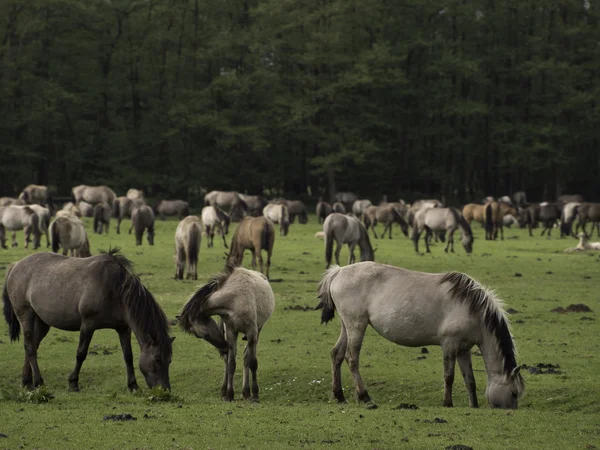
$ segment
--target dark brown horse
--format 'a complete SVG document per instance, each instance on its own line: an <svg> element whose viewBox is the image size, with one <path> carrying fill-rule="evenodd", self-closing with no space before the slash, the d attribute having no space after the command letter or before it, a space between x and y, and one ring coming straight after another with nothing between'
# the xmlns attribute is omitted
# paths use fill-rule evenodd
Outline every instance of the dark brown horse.
<svg viewBox="0 0 600 450"><path fill-rule="evenodd" d="M577 209L577 213L579 217L579 221L576 226L576 232L577 234L580 226L587 237L591 237L596 227L598 236L600 236L600 203L591 203L585 202L581 203ZM589 222L593 223L592 224L591 230L588 236L585 226Z"/></svg>
<svg viewBox="0 0 600 450"><path fill-rule="evenodd" d="M131 262L115 249L107 253L87 258L71 258L51 253L36 253L21 260L8 270L3 289L4 316L8 325L11 342L17 340L22 326L24 334L25 360L22 375L22 385L31 388L42 385L43 381L38 364L37 353L40 343L51 327L67 331L80 331L75 368L68 378L70 391L78 391L80 369L87 355L89 346L94 333L98 329L115 329L119 335L127 370L127 385L130 390L138 390L133 364L131 337L132 330L140 346L139 367L149 387L159 386L170 390L169 374L168 370L172 355L172 340L169 336L169 326L164 313L152 295L133 272Z"/></svg>
<svg viewBox="0 0 600 450"><path fill-rule="evenodd" d="M258 257L260 268L260 272L265 274L269 279L269 271L271 263L271 259L275 238L275 226L272 221L265 217L245 217L240 223L236 230L231 242L231 250L227 257L227 263L236 267L242 265L245 250L248 249L252 252L252 268L256 270L256 258ZM262 249L267 252L266 272L263 272L263 266Z"/></svg>

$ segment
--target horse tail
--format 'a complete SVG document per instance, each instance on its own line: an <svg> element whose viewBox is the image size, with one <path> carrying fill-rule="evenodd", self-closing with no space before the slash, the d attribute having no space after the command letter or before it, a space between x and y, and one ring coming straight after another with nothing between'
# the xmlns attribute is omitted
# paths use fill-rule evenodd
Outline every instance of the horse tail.
<svg viewBox="0 0 600 450"><path fill-rule="evenodd" d="M334 233L333 228L330 224L325 231L324 239L325 243L325 257L327 266L329 266L331 262L333 249L334 237Z"/></svg>
<svg viewBox="0 0 600 450"><path fill-rule="evenodd" d="M93 212L93 231L98 234L99 224L101 228L101 217L102 213L100 205L96 205Z"/></svg>
<svg viewBox="0 0 600 450"><path fill-rule="evenodd" d="M8 288L7 283L8 277L13 267L9 267L6 274L5 280L2 291L3 305L4 316L9 328L9 334L11 342L19 340L20 332L20 324L17 317L15 313L8 294Z"/></svg>
<svg viewBox="0 0 600 450"><path fill-rule="evenodd" d="M119 218L120 216L121 211L120 210L120 201L116 200L115 200L113 204L113 217L115 218Z"/></svg>
<svg viewBox="0 0 600 450"><path fill-rule="evenodd" d="M289 211L287 207L285 207L287 206L282 204L281 207L282 216L281 218L281 222L284 232L285 236L286 234L287 236L290 223Z"/></svg>
<svg viewBox="0 0 600 450"><path fill-rule="evenodd" d="M270 238L270 225L268 220L265 220L263 227L261 231L261 245L260 249L268 251L269 250Z"/></svg>
<svg viewBox="0 0 600 450"><path fill-rule="evenodd" d="M188 238L188 257L190 265L196 265L198 261L198 256L200 248L201 236L202 231L199 225L194 224L190 230Z"/></svg>
<svg viewBox="0 0 600 450"><path fill-rule="evenodd" d="M469 224L460 212L456 208L450 207L449 209L455 220L461 228L466 235L472 236L472 232L471 228Z"/></svg>
<svg viewBox="0 0 600 450"><path fill-rule="evenodd" d="M54 222L53 222L50 228L51 237L52 245L52 252L57 253L59 249L60 243L60 235L56 221Z"/></svg>
<svg viewBox="0 0 600 450"><path fill-rule="evenodd" d="M315 310L322 309L321 323L327 323L332 320L335 314L335 305L331 293L331 284L340 271L342 267L335 265L326 271L318 287L318 293L319 303L315 308Z"/></svg>
<svg viewBox="0 0 600 450"><path fill-rule="evenodd" d="M183 213L184 216L188 216L189 214L189 204L188 202L184 202L184 206Z"/></svg>
<svg viewBox="0 0 600 450"><path fill-rule="evenodd" d="M492 203L490 201L485 207L485 224L486 234L488 233L490 234L490 238L494 238L491 235L493 231ZM487 240L487 235L486 238Z"/></svg>

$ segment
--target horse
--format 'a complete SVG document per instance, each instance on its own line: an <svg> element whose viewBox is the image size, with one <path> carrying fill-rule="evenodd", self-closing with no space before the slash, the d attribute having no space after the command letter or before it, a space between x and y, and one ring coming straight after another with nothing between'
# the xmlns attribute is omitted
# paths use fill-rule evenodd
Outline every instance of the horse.
<svg viewBox="0 0 600 450"><path fill-rule="evenodd" d="M303 202L299 200L285 200L285 206L287 207L289 216L289 223L291 224L295 223L296 216L300 224L305 224L308 222L308 218L306 208Z"/></svg>
<svg viewBox="0 0 600 450"><path fill-rule="evenodd" d="M566 249L564 253L569 253L589 250L600 251L600 242L589 242L587 235L584 233L579 233L578 238L579 236L579 241L576 247Z"/></svg>
<svg viewBox="0 0 600 450"><path fill-rule="evenodd" d="M263 196L259 195L249 195L238 193L239 198L246 204L248 214L257 217L262 215L262 211L265 206L269 203Z"/></svg>
<svg viewBox="0 0 600 450"><path fill-rule="evenodd" d="M56 216L58 217L61 212L67 212L81 218L82 214L80 208L72 202L66 202L58 212L57 210ZM86 204L88 204L87 201Z"/></svg>
<svg viewBox="0 0 600 450"><path fill-rule="evenodd" d="M316 213L319 224L323 223L326 217L332 213L332 208L330 204L326 202L320 201L319 201L316 206Z"/></svg>
<svg viewBox="0 0 600 450"><path fill-rule="evenodd" d="M352 192L339 192L335 194L334 198L335 202L338 202L343 204L346 210L351 210L353 204L357 199L358 201L358 196Z"/></svg>
<svg viewBox="0 0 600 450"><path fill-rule="evenodd" d="M384 224L384 229L381 236L383 239L387 231L390 239L392 239L392 225L397 222L400 226L404 235L408 237L408 225L395 205L396 204L388 203L382 206L369 206L363 213L363 221L366 229L371 228L376 239L378 238L375 228L376 225L380 222Z"/></svg>
<svg viewBox="0 0 600 450"><path fill-rule="evenodd" d="M289 226L290 222L288 210L286 204L280 203L282 204L268 204L263 210L263 215L269 219L275 224L279 224L280 228L280 236L287 236L289 230Z"/></svg>
<svg viewBox="0 0 600 450"><path fill-rule="evenodd" d="M37 349L51 326L66 331L80 331L75 368L68 377L70 391L79 391L79 375L95 330L104 328L115 329L119 336L127 370L127 386L132 391L138 390L133 364L133 356L131 346L131 331L135 334L140 346L139 367L149 388L159 386L165 389L170 389L168 368L171 361L173 339L169 335L169 325L163 311L152 295L133 272L131 262L116 249L111 249L107 253L87 258L71 258L53 253L38 253L27 256L8 269L2 293L4 305L4 316L8 325L11 342L19 339L21 326L24 333L25 359L22 375L22 385L30 389L44 384L37 361Z"/></svg>
<svg viewBox="0 0 600 450"><path fill-rule="evenodd" d="M557 199L556 203L562 206L563 205L570 202L583 203L584 199L582 195L578 194L568 194L564 195L561 195L557 197Z"/></svg>
<svg viewBox="0 0 600 450"><path fill-rule="evenodd" d="M133 210L134 209L141 206L145 204L144 199L134 199L124 196L119 196L115 201L113 207L113 215L117 220L116 232L120 235L120 227L121 223L124 218L130 218Z"/></svg>
<svg viewBox="0 0 600 450"><path fill-rule="evenodd" d="M570 202L563 205L561 212L561 237L568 236L575 236L573 232L573 224L575 220L578 215L578 209L581 203L574 202Z"/></svg>
<svg viewBox="0 0 600 450"><path fill-rule="evenodd" d="M231 221L236 222L241 221L248 211L248 207L246 203L236 191L211 191L205 195L204 200L205 206L214 206L216 205L223 209L228 209L230 215Z"/></svg>
<svg viewBox="0 0 600 450"><path fill-rule="evenodd" d="M360 255L361 261L374 261L374 251L369 240L368 231L357 218L338 213L333 213L325 219L323 226L325 249L326 268L328 268L331 264L333 246L334 240L336 244L335 256L336 262L339 266L339 257L342 245L347 243L350 251L348 264L353 264L355 261L354 249L358 244L360 251Z"/></svg>
<svg viewBox="0 0 600 450"><path fill-rule="evenodd" d="M505 216L509 215L514 217L518 215L517 209L510 204L503 201L497 202L493 201L484 206L486 222L486 239L488 239L488 233L491 232L491 239L496 240L498 233L500 230L501 240L504 240L503 229L504 224L503 219Z"/></svg>
<svg viewBox="0 0 600 450"><path fill-rule="evenodd" d="M491 407L517 409L519 399L525 391L525 384L516 362L514 341L510 331L510 325L501 300L493 293L465 274L456 272L434 274L413 271L371 262L363 262L342 268L335 266L326 271L318 287L319 303L316 308L322 310L322 323L327 323L333 319L336 309L340 315L341 333L331 353L332 367L332 393L339 403L346 402L341 383L341 363L346 359L354 379L359 401L374 405L366 389L359 371L359 356L366 329L369 324L383 337L399 345L411 347L438 345L442 347L445 384L443 406L453 407L452 391L455 363L457 359L466 385L471 407L478 407L475 382L471 361L471 348L477 344L483 357L488 378L486 396Z"/></svg>
<svg viewBox="0 0 600 450"><path fill-rule="evenodd" d="M19 199L23 201L27 204L38 204L42 206L47 206L52 204L51 198L48 194L48 187L41 185L36 185L32 184L25 187L19 196Z"/></svg>
<svg viewBox="0 0 600 450"><path fill-rule="evenodd" d="M28 248L31 240L31 234L33 234L33 244L34 250L40 247L41 233L39 216L31 207L20 205L10 205L12 206L0 207L0 245L6 249L6 231L12 231L12 247L17 247L18 245L16 238L16 231L20 230L24 230L25 238L25 248Z"/></svg>
<svg viewBox="0 0 600 450"><path fill-rule="evenodd" d="M361 200L357 200L353 203L352 208L352 212L357 218L362 219L364 212L368 207L372 205L371 201L367 199L363 199Z"/></svg>
<svg viewBox="0 0 600 450"><path fill-rule="evenodd" d="M4 206L19 205L26 205L25 201L21 199L9 197L0 197L0 207Z"/></svg>
<svg viewBox="0 0 600 450"><path fill-rule="evenodd" d="M549 203L545 202L543 203L530 205L528 209L528 215L527 219L529 231L529 235L532 236L532 229L537 222L541 222L545 225L542 231L541 236L548 232L548 236L551 236L551 231L557 220L559 220L561 216L561 208L555 203Z"/></svg>
<svg viewBox="0 0 600 450"><path fill-rule="evenodd" d="M587 237L591 237L596 227L598 236L600 236L600 203L589 203L581 203L577 209L579 220L576 227L576 232L578 232L580 226ZM592 226L589 236L585 228L588 221L592 222Z"/></svg>
<svg viewBox="0 0 600 450"><path fill-rule="evenodd" d="M144 201L144 192L141 190L133 188L132 188L128 190L126 194L126 198L128 198L132 200L139 200Z"/></svg>
<svg viewBox="0 0 600 450"><path fill-rule="evenodd" d="M154 213L160 216L163 221L166 220L166 216L178 216L179 220L180 220L189 215L189 203L181 200L160 200L154 207Z"/></svg>
<svg viewBox="0 0 600 450"><path fill-rule="evenodd" d="M117 196L114 191L105 185L95 186L80 185L72 188L72 194L76 204L83 200L93 205L102 202L107 203L112 210L113 204Z"/></svg>
<svg viewBox="0 0 600 450"><path fill-rule="evenodd" d="M260 272L265 274L268 280L275 237L275 226L271 220L263 216L259 217L245 217L238 226L232 238L230 251L227 257L227 265L239 266L242 264L245 250L250 249L252 256L252 268L256 270L256 258L258 257L260 268ZM263 270L263 265L262 250L267 251L266 274Z"/></svg>
<svg viewBox="0 0 600 450"><path fill-rule="evenodd" d="M80 219L73 215L69 216L57 217L50 225L50 233L52 237L52 251L57 254L60 246L63 248L63 255L67 255L70 250L70 255L82 258L91 256L88 236L83 223Z"/></svg>
<svg viewBox="0 0 600 450"><path fill-rule="evenodd" d="M456 230L460 228L462 237L461 242L467 254L471 254L474 240L472 231L470 226L457 209L452 208L428 208L420 210L417 214L414 220L412 237L417 254L418 252L418 243L421 233L426 230L425 244L427 253L430 253L429 242L433 231L447 231L447 241L444 250L447 254L449 248L451 253L454 253L454 234Z"/></svg>
<svg viewBox="0 0 600 450"><path fill-rule="evenodd" d="M224 247L228 248L225 236L229 232L230 219L229 215L223 211L219 206L205 206L202 210L201 216L207 237L207 247L210 248L214 246L214 240L215 228L218 227L224 243Z"/></svg>
<svg viewBox="0 0 600 450"><path fill-rule="evenodd" d="M46 236L47 247L50 247L49 230L49 226L51 218L51 214L50 209L39 204L31 204L26 206L19 206L22 208L30 208L38 215L40 232Z"/></svg>
<svg viewBox="0 0 600 450"><path fill-rule="evenodd" d="M275 304L274 294L266 277L260 273L239 267L227 266L224 271L212 277L208 283L197 290L183 308L182 313L177 318L184 331L206 341L218 349L225 362L225 374L221 390L222 400L231 402L234 398L234 376L235 372L238 334L242 333L247 343L244 353L244 363L242 393L243 398L258 402L259 398L259 389L257 381L257 346L261 330L272 314ZM213 318L212 315L219 315L221 319L220 327ZM252 386L250 389L250 372L252 376Z"/></svg>
<svg viewBox="0 0 600 450"><path fill-rule="evenodd" d="M94 207L93 215L94 219L93 224L93 228L94 232L100 234L104 231L108 234L110 219L112 211L108 204L104 202L98 202Z"/></svg>
<svg viewBox="0 0 600 450"><path fill-rule="evenodd" d="M87 202L82 200L78 204L76 207L77 209L78 207L81 217L93 217L94 211L94 206Z"/></svg>
<svg viewBox="0 0 600 450"><path fill-rule="evenodd" d="M339 202L335 202L332 206L332 212L336 213L345 214L346 214L347 211L345 206L343 203Z"/></svg>
<svg viewBox="0 0 600 450"><path fill-rule="evenodd" d="M176 261L176 268L175 279L183 280L183 274L187 263L187 270L186 279L198 280L197 269L198 256L200 248L202 232L202 221L196 216L190 215L181 220L177 227L175 235Z"/></svg>
<svg viewBox="0 0 600 450"><path fill-rule="evenodd" d="M149 245L154 245L155 223L155 217L151 208L147 205L143 205L132 210L131 221L131 226L129 230L129 235L135 227L136 245L142 245L142 238L145 230L147 230L147 237Z"/></svg>
<svg viewBox="0 0 600 450"><path fill-rule="evenodd" d="M524 191L518 191L514 193L512 197L513 203L516 207L523 208L525 208L528 204L526 194Z"/></svg>
<svg viewBox="0 0 600 450"><path fill-rule="evenodd" d="M462 215L469 225L474 220L480 223L485 226L485 205L475 204L476 203L471 203L464 206L462 210Z"/></svg>

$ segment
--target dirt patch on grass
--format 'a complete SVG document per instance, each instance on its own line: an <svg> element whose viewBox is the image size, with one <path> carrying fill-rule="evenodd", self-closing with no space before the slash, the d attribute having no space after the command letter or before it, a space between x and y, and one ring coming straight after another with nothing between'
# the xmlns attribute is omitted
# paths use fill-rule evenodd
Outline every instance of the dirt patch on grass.
<svg viewBox="0 0 600 450"><path fill-rule="evenodd" d="M288 306L284 307L284 311L314 311L314 307L311 307L307 305L302 306L300 305L295 305L291 306Z"/></svg>
<svg viewBox="0 0 600 450"><path fill-rule="evenodd" d="M402 403L395 407L391 409L394 410L415 410L419 409L417 405L414 404Z"/></svg>
<svg viewBox="0 0 600 450"><path fill-rule="evenodd" d="M445 450L473 450L473 448L472 447L460 444L456 445L452 445L445 447Z"/></svg>
<svg viewBox="0 0 600 450"><path fill-rule="evenodd" d="M103 417L103 420L106 421L110 420L113 421L134 421L138 419L130 414L119 414L117 415L107 415Z"/></svg>
<svg viewBox="0 0 600 450"><path fill-rule="evenodd" d="M509 314L516 314L521 313L515 309L511 308L509 308L509 309L505 311Z"/></svg>
<svg viewBox="0 0 600 450"><path fill-rule="evenodd" d="M583 304L571 304L565 308L564 308L560 306L551 310L551 312L558 313L579 312L593 312L587 305Z"/></svg>
<svg viewBox="0 0 600 450"><path fill-rule="evenodd" d="M546 363L539 363L532 366L529 366L525 364L522 365L522 368L527 369L530 373L534 375L545 374L561 374L560 365L556 364Z"/></svg>

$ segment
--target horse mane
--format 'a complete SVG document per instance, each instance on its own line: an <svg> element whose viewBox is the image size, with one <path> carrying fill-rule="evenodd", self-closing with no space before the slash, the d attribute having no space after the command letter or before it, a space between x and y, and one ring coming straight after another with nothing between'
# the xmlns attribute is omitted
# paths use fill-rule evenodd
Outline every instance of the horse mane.
<svg viewBox="0 0 600 450"><path fill-rule="evenodd" d="M121 253L119 247L109 248L108 252L100 249L100 253L109 257L120 267L120 274L113 282L111 289L112 296L121 300L126 309L131 328L137 333L144 333L150 336L154 343L159 346L162 355L171 355L172 351L171 340L169 334L169 324L164 312L148 289L144 286L138 276L133 272L133 263Z"/></svg>
<svg viewBox="0 0 600 450"><path fill-rule="evenodd" d="M225 211L215 204L213 207L216 213L218 220L221 221L225 220L228 224L230 221L230 217Z"/></svg>
<svg viewBox="0 0 600 450"><path fill-rule="evenodd" d="M483 318L486 329L495 337L503 362L503 370L505 375L510 375L517 366L515 355L516 355L516 349L502 300L496 296L495 292L486 288L466 274L457 272L450 272L445 274L440 281L440 284L447 282L451 284L449 292L456 300L469 304L469 309L472 314L480 314Z"/></svg>
<svg viewBox="0 0 600 450"><path fill-rule="evenodd" d="M449 209L452 214L453 214L455 219L463 230L463 231L467 236L472 237L473 235L472 230L469 224L461 213L461 212L456 209L457 208L450 207Z"/></svg>
<svg viewBox="0 0 600 450"><path fill-rule="evenodd" d="M213 276L208 282L197 290L191 298L184 306L181 314L178 318L180 327L187 333L192 333L193 320L200 316L201 316L203 308L211 295L221 289L225 283L229 278L236 268L233 265L228 263L223 271Z"/></svg>

